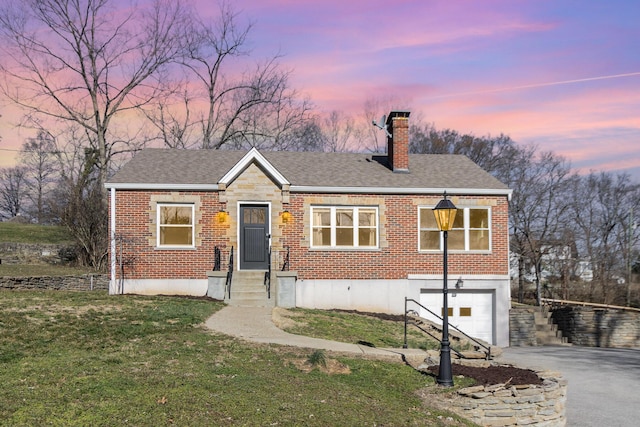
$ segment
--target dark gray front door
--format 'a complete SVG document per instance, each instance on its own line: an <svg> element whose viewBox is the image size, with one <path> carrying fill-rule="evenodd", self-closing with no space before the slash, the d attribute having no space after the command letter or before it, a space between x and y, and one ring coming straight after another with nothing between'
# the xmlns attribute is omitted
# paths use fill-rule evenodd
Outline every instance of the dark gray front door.
<svg viewBox="0 0 640 427"><path fill-rule="evenodd" d="M240 248L241 252L240 257L240 269L245 270L266 270L268 267L268 250L269 234L268 207L264 205L241 205L240 210Z"/></svg>

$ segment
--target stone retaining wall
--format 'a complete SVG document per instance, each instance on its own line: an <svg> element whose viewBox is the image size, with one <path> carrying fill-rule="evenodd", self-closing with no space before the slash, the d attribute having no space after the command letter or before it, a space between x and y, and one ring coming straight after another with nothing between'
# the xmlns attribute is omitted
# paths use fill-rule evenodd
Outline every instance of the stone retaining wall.
<svg viewBox="0 0 640 427"><path fill-rule="evenodd" d="M535 308L531 307L519 307L517 308L512 308L509 313L510 342L509 346L537 346L535 318L534 315Z"/></svg>
<svg viewBox="0 0 640 427"><path fill-rule="evenodd" d="M488 386L475 386L459 389L452 399L447 400L447 409L477 424L484 426L498 426L502 427L515 426L562 427L566 425L565 407L566 403L567 381L557 372L541 371L536 373L544 380L542 385L514 385L503 384Z"/></svg>
<svg viewBox="0 0 640 427"><path fill-rule="evenodd" d="M108 290L109 282L109 276L104 274L100 275L93 275L88 274L84 275L51 277L53 276L31 277L0 277L0 289L23 290L57 290L76 291L99 290Z"/></svg>
<svg viewBox="0 0 640 427"><path fill-rule="evenodd" d="M605 308L599 308L576 306L552 307L552 318L559 328L572 344L577 345L595 347L628 348L640 347L640 312Z"/></svg>
<svg viewBox="0 0 640 427"><path fill-rule="evenodd" d="M38 244L16 243L8 243L4 242L0 244L0 263L7 264L30 264L45 263L56 264L61 262L60 254L60 250L66 247L66 245L54 244Z"/></svg>

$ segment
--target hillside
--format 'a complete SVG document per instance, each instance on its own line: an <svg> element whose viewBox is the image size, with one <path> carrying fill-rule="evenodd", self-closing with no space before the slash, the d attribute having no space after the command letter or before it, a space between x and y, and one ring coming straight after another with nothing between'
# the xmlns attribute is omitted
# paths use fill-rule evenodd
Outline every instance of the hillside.
<svg viewBox="0 0 640 427"><path fill-rule="evenodd" d="M27 224L15 222L0 222L0 243L17 243L40 244L72 244L73 240L69 232L65 227L33 224Z"/></svg>

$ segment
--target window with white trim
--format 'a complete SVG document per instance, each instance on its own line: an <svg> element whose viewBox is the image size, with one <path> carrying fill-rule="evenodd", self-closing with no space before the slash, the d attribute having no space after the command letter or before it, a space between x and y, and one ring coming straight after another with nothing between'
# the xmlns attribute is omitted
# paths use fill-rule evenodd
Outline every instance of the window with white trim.
<svg viewBox="0 0 640 427"><path fill-rule="evenodd" d="M378 248L378 207L322 206L311 207L311 226L312 230L311 247L322 248Z"/></svg>
<svg viewBox="0 0 640 427"><path fill-rule="evenodd" d="M194 204L165 204L157 203L157 247L194 247Z"/></svg>
<svg viewBox="0 0 640 427"><path fill-rule="evenodd" d="M490 251L490 208L458 208L453 227L448 233L448 250L469 251ZM442 233L438 230L432 208L422 207L419 210L419 249L422 251L437 251L442 250Z"/></svg>

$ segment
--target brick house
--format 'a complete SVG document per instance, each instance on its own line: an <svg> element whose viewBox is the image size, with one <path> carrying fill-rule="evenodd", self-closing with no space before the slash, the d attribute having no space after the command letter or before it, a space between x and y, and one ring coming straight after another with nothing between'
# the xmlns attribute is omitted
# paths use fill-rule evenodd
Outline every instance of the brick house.
<svg viewBox="0 0 640 427"><path fill-rule="evenodd" d="M508 243L508 199L512 191L462 155L409 155L408 112L392 112L388 119L388 155L351 153L230 151L151 149L141 151L105 184L109 191L111 276L110 293L209 295L213 286L226 272L232 248L234 252L232 290L237 294L217 294L232 303L249 279L263 283L264 271L271 271L272 293L262 295L263 302L289 307L336 308L395 313L404 313L404 297L414 299L438 314L442 309L442 234L437 230L432 209L446 192L458 209L454 230L449 232L448 256L450 324L500 347L508 345L508 312L510 305ZM429 313L421 309L421 316L430 317Z"/></svg>

